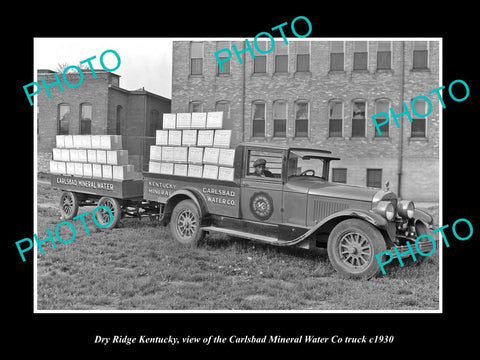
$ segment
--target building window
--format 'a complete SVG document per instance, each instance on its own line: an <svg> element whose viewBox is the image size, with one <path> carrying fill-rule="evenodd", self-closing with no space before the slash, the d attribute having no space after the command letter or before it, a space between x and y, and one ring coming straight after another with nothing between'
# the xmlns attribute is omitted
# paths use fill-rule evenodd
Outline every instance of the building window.
<svg viewBox="0 0 480 360"><path fill-rule="evenodd" d="M330 44L330 70L333 71L343 71L344 69L344 41L331 41Z"/></svg>
<svg viewBox="0 0 480 360"><path fill-rule="evenodd" d="M80 105L80 134L82 134L86 135L91 134L92 111L92 105L87 103L85 103Z"/></svg>
<svg viewBox="0 0 480 360"><path fill-rule="evenodd" d="M265 103L261 102L255 102L257 103L253 103L253 107L252 111L253 115L252 124L253 129L252 134L253 137L265 137Z"/></svg>
<svg viewBox="0 0 480 360"><path fill-rule="evenodd" d="M254 64L254 73L266 73L266 66L267 62L266 61L267 57L266 54L258 53L258 51L255 55ZM257 43L257 47L263 51L267 51L267 41L258 41Z"/></svg>
<svg viewBox="0 0 480 360"><path fill-rule="evenodd" d="M413 44L413 69L427 69L428 67L428 41L414 41Z"/></svg>
<svg viewBox="0 0 480 360"><path fill-rule="evenodd" d="M278 42L280 43L275 44L275 73L287 73L288 71L288 45L283 42Z"/></svg>
<svg viewBox="0 0 480 360"><path fill-rule="evenodd" d="M295 118L295 137L308 137L309 121L309 103L305 101L299 101L294 105L296 105Z"/></svg>
<svg viewBox="0 0 480 360"><path fill-rule="evenodd" d="M422 117L416 116L412 110L411 136L413 138L426 138L426 117ZM422 115L428 113L427 102L422 99L417 99L414 104L415 108L415 112Z"/></svg>
<svg viewBox="0 0 480 360"><path fill-rule="evenodd" d="M203 73L203 64L204 50L204 46L203 42L191 42L190 45L190 55L191 71L191 75L202 75Z"/></svg>
<svg viewBox="0 0 480 360"><path fill-rule="evenodd" d="M353 70L367 70L368 62L368 42L366 41L355 41L354 44L354 55Z"/></svg>
<svg viewBox="0 0 480 360"><path fill-rule="evenodd" d="M287 102L282 100L273 102L273 137L286 137L287 120Z"/></svg>
<svg viewBox="0 0 480 360"><path fill-rule="evenodd" d="M299 41L295 42L296 48L297 60L296 67L297 65L296 71L299 72L309 72L310 70L310 42L308 41Z"/></svg>
<svg viewBox="0 0 480 360"><path fill-rule="evenodd" d="M58 134L61 135L65 135L69 134L69 128L70 118L71 108L69 104L60 104L58 107Z"/></svg>
<svg viewBox="0 0 480 360"><path fill-rule="evenodd" d="M382 184L382 169L367 169L367 175L366 186L368 187L381 188Z"/></svg>
<svg viewBox="0 0 480 360"><path fill-rule="evenodd" d="M365 137L366 113L365 115L366 104L365 100L353 100L352 121L352 137Z"/></svg>
<svg viewBox="0 0 480 360"><path fill-rule="evenodd" d="M232 129L232 124L230 120L230 103L227 101L222 100L217 102L215 107L215 111L222 112L223 112L223 128L226 129Z"/></svg>
<svg viewBox="0 0 480 360"><path fill-rule="evenodd" d="M203 112L203 103L199 101L193 101L189 103L189 112Z"/></svg>
<svg viewBox="0 0 480 360"><path fill-rule="evenodd" d="M345 168L332 168L332 182L343 183L347 184L347 169Z"/></svg>
<svg viewBox="0 0 480 360"><path fill-rule="evenodd" d="M334 100L329 102L329 137L343 137L343 102L339 100Z"/></svg>
<svg viewBox="0 0 480 360"><path fill-rule="evenodd" d="M387 114L389 113L390 104L389 100L385 99L380 99L376 101L375 106L375 114L377 114L381 112L383 112ZM381 135L382 136L380 136L378 132L377 127L375 127L375 137L385 137L389 137L389 122L388 122L380 127ZM376 119L376 120L378 124L382 123L386 120L386 116L382 115L379 115Z"/></svg>
<svg viewBox="0 0 480 360"><path fill-rule="evenodd" d="M217 74L219 75L226 74L230 74L230 60L229 60L222 62L223 69L223 73L220 67L220 65L217 61ZM217 41L216 44L216 51L218 51L224 49L229 49L230 51L230 41ZM228 57L226 56L219 56L220 60L224 60ZM219 54L223 54L226 52L222 52Z"/></svg>
<svg viewBox="0 0 480 360"><path fill-rule="evenodd" d="M152 110L150 113L150 131L148 135L151 136L156 136L156 130L161 130L163 127L163 121L158 110Z"/></svg>
<svg viewBox="0 0 480 360"><path fill-rule="evenodd" d="M378 41L377 46L377 70L390 70L391 68L391 53L392 55L391 46L391 41Z"/></svg>

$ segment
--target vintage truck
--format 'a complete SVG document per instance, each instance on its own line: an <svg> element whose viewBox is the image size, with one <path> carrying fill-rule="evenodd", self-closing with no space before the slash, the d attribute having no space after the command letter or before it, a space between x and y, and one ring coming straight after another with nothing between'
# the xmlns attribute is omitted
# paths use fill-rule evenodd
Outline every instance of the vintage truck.
<svg viewBox="0 0 480 360"><path fill-rule="evenodd" d="M398 199L396 195L387 189L376 189L329 182L329 162L339 159L326 150L255 143L242 143L235 149L233 181L169 175L147 172L137 179L120 181L78 178L74 176L51 175L51 187L61 189L60 209L63 219L73 219L77 214L79 206L96 205L109 207L110 211L100 210L96 215L98 222L108 228L115 227L119 220L124 216L137 217L148 216L153 220L158 219L170 227L173 236L180 244L195 245L201 242L207 232L218 232L279 246L297 246L308 249L326 247L332 266L343 275L364 278L371 278L381 270L377 261L385 262L384 255L377 260L376 255L389 249L396 248L397 252L391 251L394 256L406 257L419 251L425 254L432 250L433 244L429 241L420 241L413 247L418 236L432 233L432 216L415 208L412 201ZM257 163L266 164L268 176L258 176L253 165Z"/></svg>
<svg viewBox="0 0 480 360"><path fill-rule="evenodd" d="M308 249L326 246L331 265L343 275L370 279L380 271L375 255L395 246L403 258L409 256L407 242L414 243L418 235L431 233L433 220L430 215L415 208L412 201L399 199L390 189L375 189L330 182L328 178L330 162L338 159L326 150L255 143L240 143L235 152L233 181L214 180L144 172L143 198L158 209L160 221L169 226L173 236L178 242L187 245L198 244L208 232L218 232L279 246L297 246ZM266 164L270 177L258 176L253 165L258 160ZM418 247L411 246L414 252L428 253L432 248L432 242L419 241Z"/></svg>

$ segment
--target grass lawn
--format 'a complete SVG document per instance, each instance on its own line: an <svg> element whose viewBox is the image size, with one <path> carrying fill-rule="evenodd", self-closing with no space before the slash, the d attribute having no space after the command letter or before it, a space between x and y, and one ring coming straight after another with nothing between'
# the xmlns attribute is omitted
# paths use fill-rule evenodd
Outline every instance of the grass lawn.
<svg viewBox="0 0 480 360"><path fill-rule="evenodd" d="M98 229L88 214L86 221L90 234L86 234L80 221L75 222L77 233L75 240L67 244L58 243L54 250L49 242L44 243L44 254L38 254L37 267L38 310L328 310L439 310L439 265L438 252L424 260L420 265L414 263L401 268L397 262L386 267L387 274L367 281L343 279L334 270L329 262L326 250L320 249L314 252L298 248L279 248L240 239L230 239L222 235L209 234L204 245L196 248L180 246L171 238L168 228L146 219L122 219L119 227L111 230ZM58 206L60 192L43 183L38 183L38 235L40 240L46 237L45 228L52 230L61 221ZM438 223L438 206L427 209ZM65 240L72 236L68 227L62 227ZM79 212L92 211L93 207L80 208Z"/></svg>

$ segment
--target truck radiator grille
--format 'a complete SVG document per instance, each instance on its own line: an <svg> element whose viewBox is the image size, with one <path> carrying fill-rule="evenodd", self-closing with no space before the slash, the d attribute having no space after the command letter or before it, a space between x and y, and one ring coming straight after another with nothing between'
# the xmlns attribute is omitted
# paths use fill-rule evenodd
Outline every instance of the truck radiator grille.
<svg viewBox="0 0 480 360"><path fill-rule="evenodd" d="M313 215L315 220L320 220L334 213L348 208L348 203L339 201L314 200L313 209Z"/></svg>

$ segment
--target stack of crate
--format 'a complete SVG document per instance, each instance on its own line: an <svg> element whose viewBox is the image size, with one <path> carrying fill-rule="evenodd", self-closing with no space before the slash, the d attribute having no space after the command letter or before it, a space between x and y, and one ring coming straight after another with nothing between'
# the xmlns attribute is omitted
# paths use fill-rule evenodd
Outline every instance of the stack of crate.
<svg viewBox="0 0 480 360"><path fill-rule="evenodd" d="M201 112L198 113L163 114L163 130L156 130L156 144L151 146L150 153L149 172L154 173L234 181L234 163L235 149L230 149L232 130L223 129L223 112Z"/></svg>
<svg viewBox="0 0 480 360"><path fill-rule="evenodd" d="M128 163L128 150L122 150L122 139L121 135L56 135L56 146L53 150L53 158L50 162L50 173L62 175L71 175L80 177L113 180L129 180L137 177L138 175L134 170L134 165Z"/></svg>

